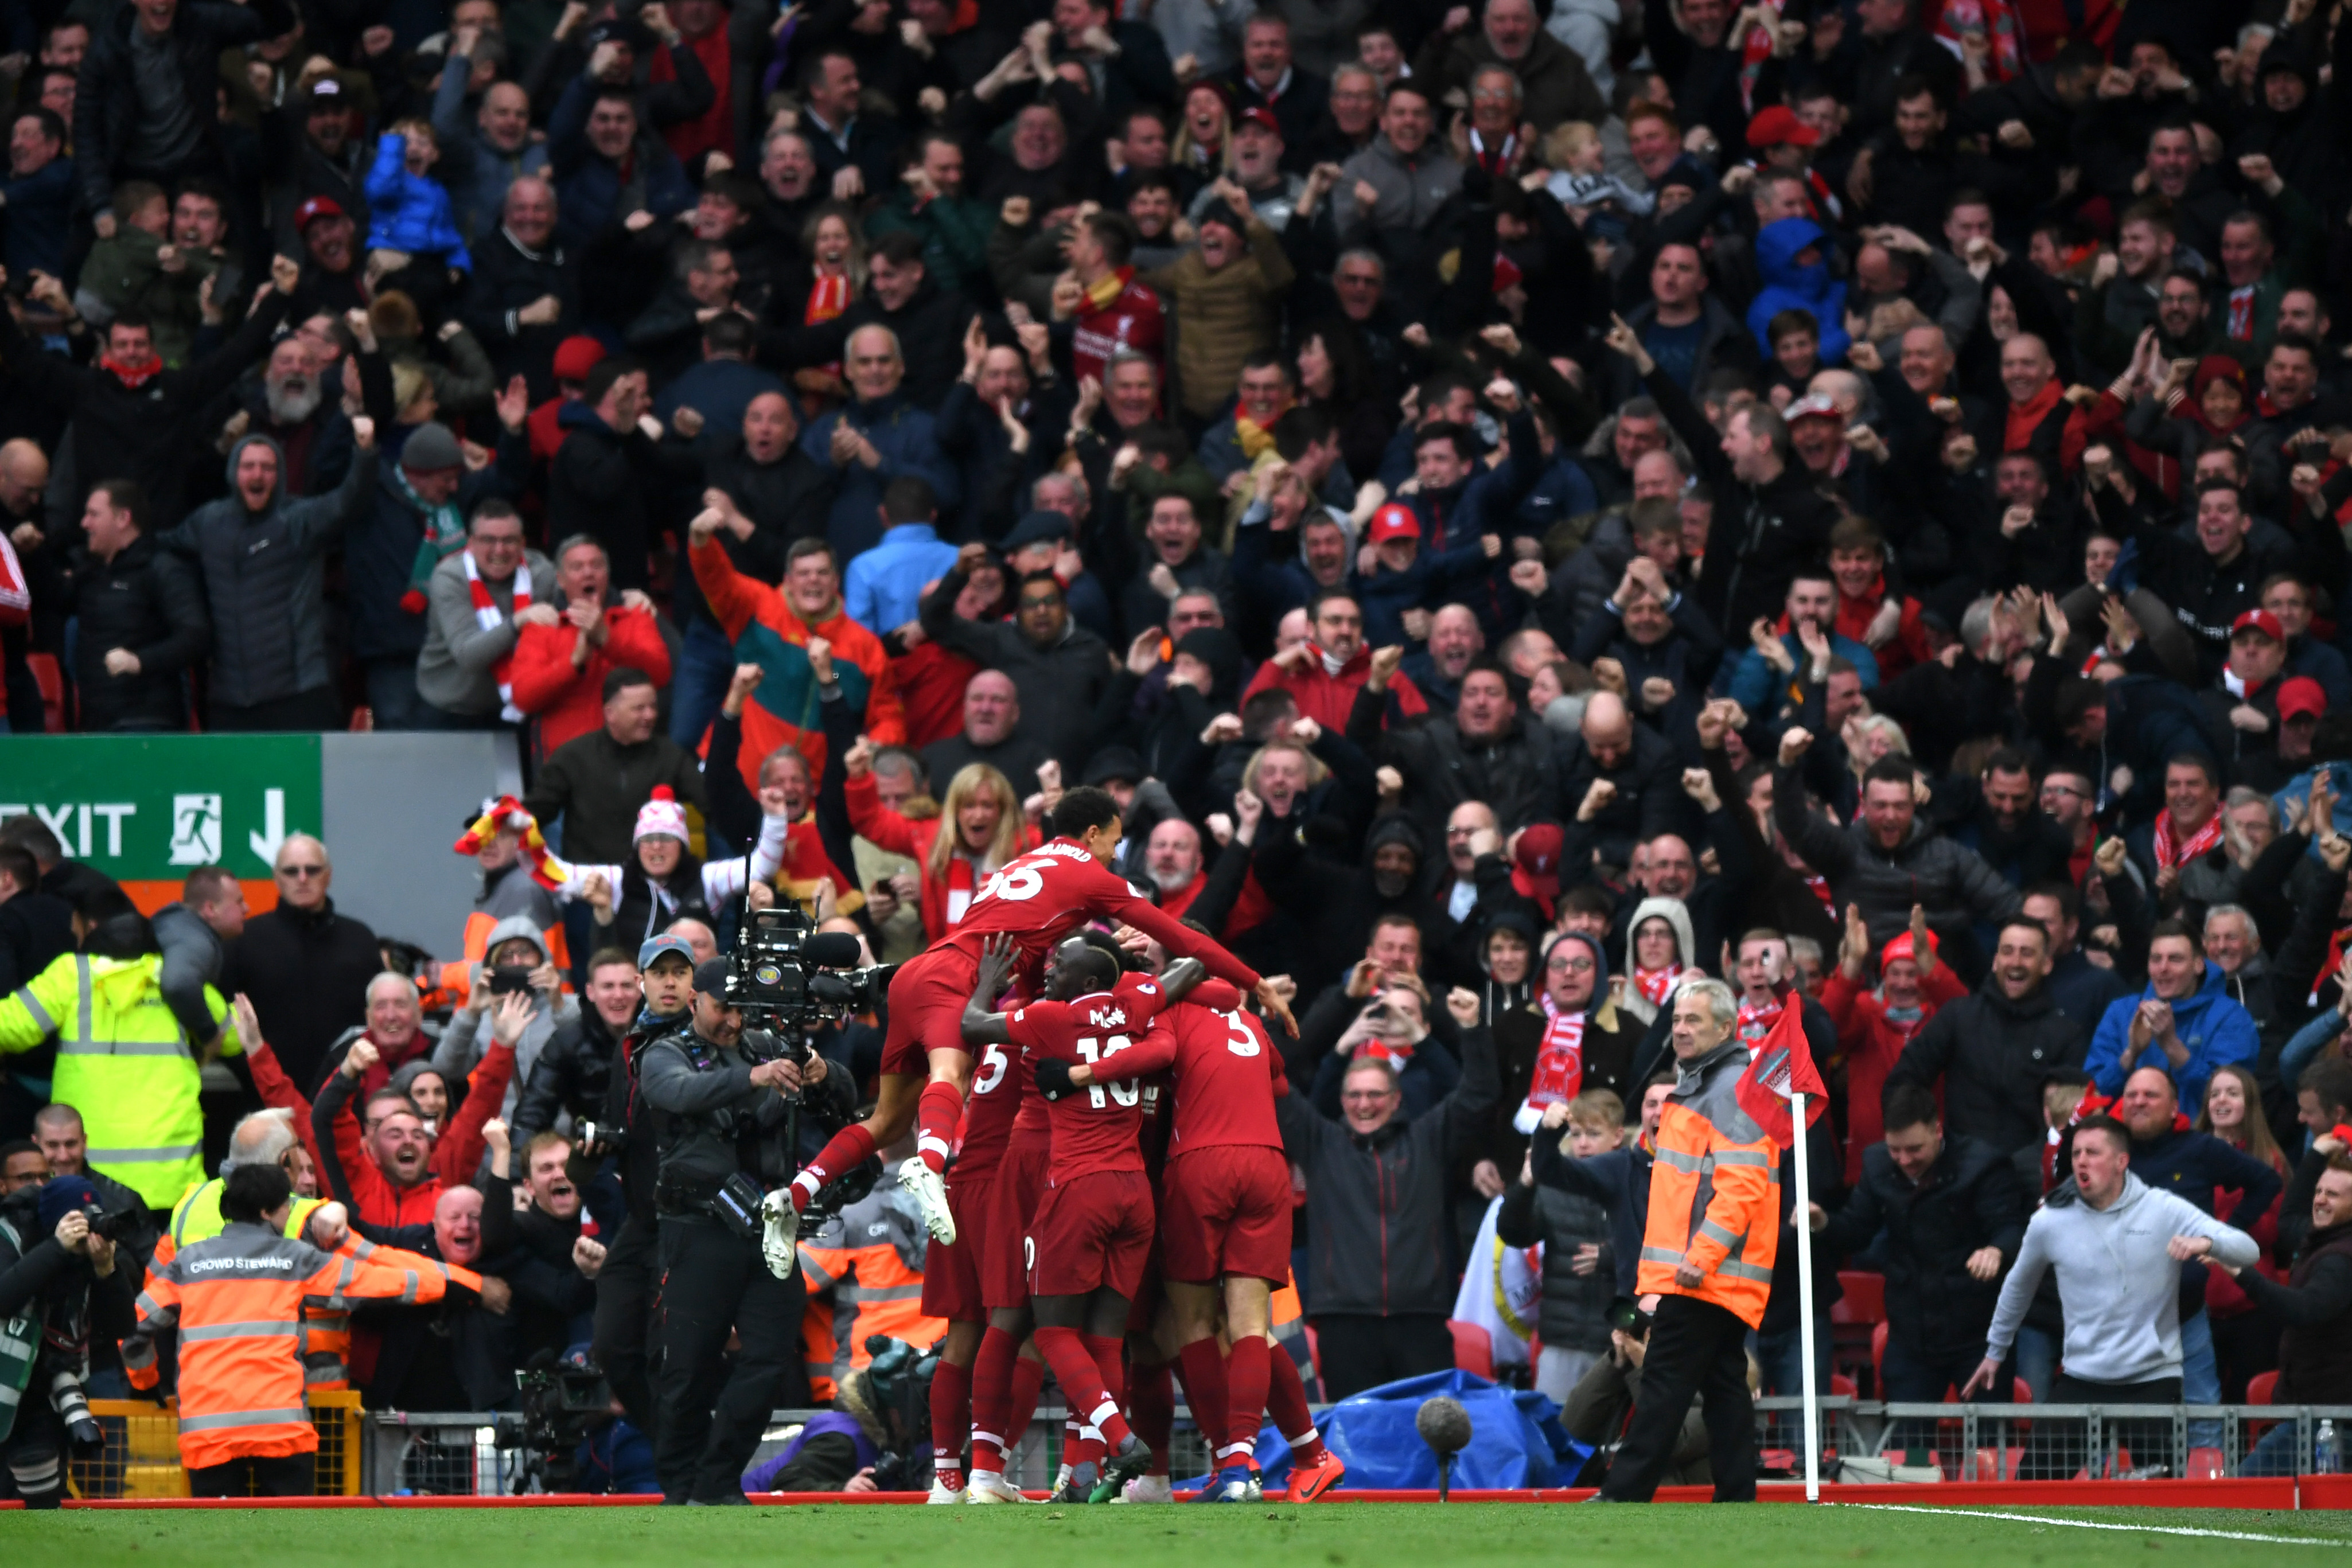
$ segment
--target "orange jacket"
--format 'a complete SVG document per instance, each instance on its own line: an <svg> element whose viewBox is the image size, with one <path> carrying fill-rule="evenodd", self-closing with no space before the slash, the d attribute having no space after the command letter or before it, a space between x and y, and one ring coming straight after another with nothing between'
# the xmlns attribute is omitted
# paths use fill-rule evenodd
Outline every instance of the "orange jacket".
<svg viewBox="0 0 2352 1568"><path fill-rule="evenodd" d="M352 1240L333 1255L251 1223L232 1222L215 1238L191 1245L152 1273L137 1302L138 1326L121 1346L126 1367L140 1372L155 1364L154 1334L177 1327L181 1454L186 1468L203 1469L244 1457L279 1457L315 1451L319 1443L305 1405L305 1368L299 1354L304 1308L341 1312L363 1300L424 1304L440 1301L452 1282L478 1291L480 1276L413 1253Z"/></svg>
<svg viewBox="0 0 2352 1568"><path fill-rule="evenodd" d="M851 709L863 716L860 728L878 746L906 743L906 719L890 662L877 636L847 617L836 600L831 617L813 626L803 621L779 590L740 572L715 538L692 549L690 559L696 580L713 615L732 643L736 662L761 664L766 677L745 706L740 765L746 785L756 792L761 764L778 745L794 745L807 759L813 778L822 779L826 747L818 686L805 649L811 637L824 637L831 646L835 675Z"/></svg>
<svg viewBox="0 0 2352 1568"><path fill-rule="evenodd" d="M1680 1078L1661 1118L1636 1291L1684 1295L1723 1307L1754 1328L1759 1325L1769 1293L1780 1231L1779 1147L1738 1104L1734 1090L1749 1060L1749 1051L1735 1038L1694 1061L1680 1063ZM1676 1269L1687 1259L1704 1272L1696 1288L1677 1284Z"/></svg>
<svg viewBox="0 0 2352 1568"><path fill-rule="evenodd" d="M584 665L575 666L572 657L579 634L568 620L554 627L523 625L512 654L511 681L515 706L538 718L540 751L546 754L603 724L603 684L613 669L634 666L650 677L656 688L668 685L672 673L670 654L652 613L616 604L605 610L606 642L591 647Z"/></svg>
<svg viewBox="0 0 2352 1568"><path fill-rule="evenodd" d="M870 1198L850 1207L798 1247L814 1316L820 1309L819 1293L831 1291L830 1333L822 1337L803 1331L811 1360L829 1338L833 1354L824 1374L835 1384L870 1362L867 1340L877 1334L900 1339L918 1347L931 1345L947 1333L948 1322L924 1315L921 1302L926 1241L921 1229L891 1206Z"/></svg>

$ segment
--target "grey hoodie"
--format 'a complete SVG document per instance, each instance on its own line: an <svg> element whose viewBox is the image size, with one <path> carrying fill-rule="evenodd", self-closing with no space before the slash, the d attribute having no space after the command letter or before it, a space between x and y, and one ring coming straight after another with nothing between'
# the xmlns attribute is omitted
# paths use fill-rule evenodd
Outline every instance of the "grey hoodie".
<svg viewBox="0 0 2352 1568"><path fill-rule="evenodd" d="M2166 1250L2175 1236L2204 1237L2211 1239L2213 1260L2232 1267L2248 1267L2259 1259L2261 1248L2251 1237L2214 1218L2172 1193L2153 1189L2127 1172L2120 1197L2106 1210L2091 1209L2070 1180L2053 1191L2032 1218L2015 1264L2005 1280L1988 1336L1987 1358L2006 1358L2046 1269L2055 1266L2065 1325L2063 1363L2069 1375L2094 1383L2121 1385L2180 1376L2183 1361L2178 1307L2180 1265Z"/></svg>
<svg viewBox="0 0 2352 1568"><path fill-rule="evenodd" d="M498 1115L512 1125L517 1103L541 1052L556 1029L577 1014L578 1003L573 997L559 991L552 1002L536 991L530 993L535 1011L515 1047L515 1069ZM491 1012L459 1009L452 1017L431 1057L433 1067L446 1075L468 1075L490 1042ZM533 942L545 958L546 939L541 927L527 914L502 919L488 935L483 949L486 956L508 940L519 938ZM470 995L487 996L488 977L478 968Z"/></svg>
<svg viewBox="0 0 2352 1568"><path fill-rule="evenodd" d="M240 708L331 685L335 670L330 659L323 559L341 534L371 504L378 468L375 448L359 452L343 483L331 494L301 500L287 497L283 452L267 436L247 435L233 446L226 465L232 494L197 508L158 538L162 547L200 564L213 630L210 682L214 701ZM278 455L279 480L262 510L250 510L234 487L239 456L255 444Z"/></svg>
<svg viewBox="0 0 2352 1568"><path fill-rule="evenodd" d="M1678 963L1686 969L1696 966L1696 950L1693 925L1685 904L1680 899L1649 896L1637 904L1627 925L1623 962L1618 972L1624 982L1617 1005L1646 1024L1654 1020L1660 1009L1634 987L1633 978L1636 969L1634 937L1643 922L1654 916L1666 919L1675 932L1678 946Z"/></svg>

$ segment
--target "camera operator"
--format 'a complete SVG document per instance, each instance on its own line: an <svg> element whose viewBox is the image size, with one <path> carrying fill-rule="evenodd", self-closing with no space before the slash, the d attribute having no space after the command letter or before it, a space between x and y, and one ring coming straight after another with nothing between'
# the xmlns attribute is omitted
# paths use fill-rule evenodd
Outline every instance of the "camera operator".
<svg viewBox="0 0 2352 1568"><path fill-rule="evenodd" d="M63 1496L66 1446L102 1441L82 1392L92 1333L111 1344L134 1325L131 1269L118 1267L115 1242L90 1228L97 1210L94 1188L86 1177L71 1174L17 1189L0 1201L0 1389L16 1399L13 1406L0 1396L0 1451L19 1498L31 1509L57 1509Z"/></svg>
<svg viewBox="0 0 2352 1568"><path fill-rule="evenodd" d="M641 945L637 956L642 1009L622 1040L614 1070L607 1073L604 1110L581 1128L583 1153L614 1155L626 1212L618 1234L609 1243L597 1277L593 1356L634 1425L652 1441L657 1416L649 1373L661 1265L657 1218L654 1202L658 1155L647 1109L636 1090L637 1069L646 1045L681 1026L690 1005L696 956L688 939L673 929Z"/></svg>
<svg viewBox="0 0 2352 1568"><path fill-rule="evenodd" d="M1613 1453L1641 1394L1643 1365L1653 1320L1631 1298L1620 1297L1609 1308L1612 1349L1587 1371L1570 1393L1560 1415L1563 1426L1571 1437L1596 1448L1595 1461L1576 1484L1592 1484L1606 1472L1605 1458ZM1687 1411L1670 1458L1664 1485L1703 1485L1710 1483L1709 1440L1701 1410L1695 1406Z"/></svg>
<svg viewBox="0 0 2352 1568"><path fill-rule="evenodd" d="M806 1086L838 1100L845 1091L821 1057L761 1060L745 1049L742 1012L728 1000L729 964L714 958L696 967L691 1023L647 1044L638 1063L640 1093L652 1112L659 1160L656 1194L664 1285L656 1464L667 1503L742 1504L741 1475L772 1411L803 1377L799 1340L806 1287L796 1269L778 1279L761 1256L760 1197L794 1175L795 1152L786 1147L787 1098ZM741 1347L722 1388L723 1355L730 1326Z"/></svg>

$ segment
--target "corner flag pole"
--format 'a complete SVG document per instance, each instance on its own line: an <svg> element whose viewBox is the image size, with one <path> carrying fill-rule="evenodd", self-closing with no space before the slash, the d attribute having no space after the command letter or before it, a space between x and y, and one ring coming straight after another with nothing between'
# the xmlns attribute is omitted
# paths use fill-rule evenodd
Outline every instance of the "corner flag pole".
<svg viewBox="0 0 2352 1568"><path fill-rule="evenodd" d="M1820 1443L1816 1382L1815 1335L1807 1141L1806 1094L1800 1090L1791 1094L1796 1193L1793 1215L1798 1241L1806 1500L1820 1501Z"/></svg>

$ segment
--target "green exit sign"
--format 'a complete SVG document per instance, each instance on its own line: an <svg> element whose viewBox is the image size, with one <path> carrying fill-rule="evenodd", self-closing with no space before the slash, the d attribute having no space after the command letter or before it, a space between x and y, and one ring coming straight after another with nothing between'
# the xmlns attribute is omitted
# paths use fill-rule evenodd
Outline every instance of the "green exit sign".
<svg viewBox="0 0 2352 1568"><path fill-rule="evenodd" d="M0 736L0 819L31 812L49 826L72 858L89 862L120 881L178 881L197 865L222 865L244 881L268 877L279 844L292 832L320 833L322 823L320 740L318 735L169 735L149 736Z"/></svg>

